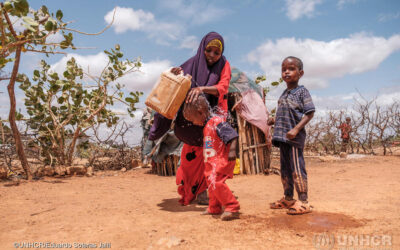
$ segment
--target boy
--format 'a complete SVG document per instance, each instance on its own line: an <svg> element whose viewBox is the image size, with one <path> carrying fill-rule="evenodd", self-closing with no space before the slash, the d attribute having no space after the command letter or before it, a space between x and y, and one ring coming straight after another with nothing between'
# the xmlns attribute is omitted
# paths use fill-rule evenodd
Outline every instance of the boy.
<svg viewBox="0 0 400 250"><path fill-rule="evenodd" d="M270 118L268 122L269 125L275 124L274 132L272 142L276 146L280 148L281 178L284 190L284 197L276 202L270 204L270 209L288 209L287 213L292 215L310 213L312 208L308 203L308 197L307 174L303 154L304 143L306 135L305 126L314 116L315 108L308 90L303 86L298 85L299 80L304 74L302 61L298 58L289 55L282 63L282 79L287 83L287 88L279 98L276 118ZM298 196L299 201L293 200L293 192L295 186Z"/></svg>
<svg viewBox="0 0 400 250"><path fill-rule="evenodd" d="M239 218L239 213L240 205L225 182L229 178L233 178L233 169L235 164L237 139L238 135L234 129L222 117L215 115L211 115L210 108L206 99L202 94L198 98L190 103L185 103L183 113L184 117L195 125L202 126L206 125L203 130L204 137L203 150L205 169L204 173L208 187L209 197L209 205L207 210L203 212L203 215L212 215L221 214L221 219L225 221ZM226 207L224 213L222 213L222 206Z"/></svg>
<svg viewBox="0 0 400 250"><path fill-rule="evenodd" d="M347 152L347 147L349 143L350 143L352 151L353 153L353 148L351 144L351 141L350 134L352 130L351 124L351 119L350 117L346 117L346 122L341 124L338 128L341 129L341 133L342 143L341 152Z"/></svg>

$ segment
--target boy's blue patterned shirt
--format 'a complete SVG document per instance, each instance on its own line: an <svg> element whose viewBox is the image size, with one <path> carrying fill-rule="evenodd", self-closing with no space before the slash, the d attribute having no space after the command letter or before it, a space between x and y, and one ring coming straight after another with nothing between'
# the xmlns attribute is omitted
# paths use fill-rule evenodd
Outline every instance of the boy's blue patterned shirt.
<svg viewBox="0 0 400 250"><path fill-rule="evenodd" d="M303 148L304 146L306 136L306 132L304 128L300 131L294 139L290 140L286 137L287 132L294 128L301 120L304 114L307 114L315 111L315 107L312 101L311 95L307 89L303 86L298 86L297 88L290 90L287 89L283 92L278 101L278 106L275 119L275 124L273 137L272 141L275 146L279 146L279 143L282 142L287 143L295 147L299 148Z"/></svg>

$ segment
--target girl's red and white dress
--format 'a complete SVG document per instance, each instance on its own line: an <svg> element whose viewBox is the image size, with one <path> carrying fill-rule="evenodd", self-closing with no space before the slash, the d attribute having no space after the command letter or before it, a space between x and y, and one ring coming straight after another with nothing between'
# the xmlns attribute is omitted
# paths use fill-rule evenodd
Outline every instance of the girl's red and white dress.
<svg viewBox="0 0 400 250"><path fill-rule="evenodd" d="M229 178L233 178L233 172L235 161L228 161L228 157L230 146L230 142L234 139L238 137L238 135L234 129L226 122L225 122L223 117L217 116L213 116L207 123L203 131L204 135L203 154L205 168L204 173L208 187L209 199L209 203L208 212L214 214L218 214L222 212L222 206L224 206L226 212L238 212L240 208L239 203L232 193L225 181Z"/></svg>

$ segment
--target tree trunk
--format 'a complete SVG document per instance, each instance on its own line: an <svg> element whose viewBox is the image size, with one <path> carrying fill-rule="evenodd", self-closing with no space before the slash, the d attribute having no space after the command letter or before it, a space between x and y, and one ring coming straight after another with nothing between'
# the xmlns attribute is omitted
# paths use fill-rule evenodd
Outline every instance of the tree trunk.
<svg viewBox="0 0 400 250"><path fill-rule="evenodd" d="M383 155L386 156L387 152L387 145L385 141L383 140L382 139L382 143L381 143L383 147Z"/></svg>
<svg viewBox="0 0 400 250"><path fill-rule="evenodd" d="M75 147L75 145L79 135L80 135L81 127L80 129L79 125L74 133L73 137L68 150L67 153L67 162L68 166L71 166L73 162L73 155Z"/></svg>
<svg viewBox="0 0 400 250"><path fill-rule="evenodd" d="M2 144L6 144L5 139L4 131L3 126L3 122L0 118L0 127L2 138Z"/></svg>
<svg viewBox="0 0 400 250"><path fill-rule="evenodd" d="M15 143L17 154L20 160L22 167L25 172L27 181L32 179L32 174L26 157L18 128L16 124L16 120L15 116L16 110L16 101L14 89L15 84L18 72L19 65L20 61L22 47L18 46L16 50L15 60L12 72L11 78L7 87L9 95L10 101L10 106L9 121L10 125L13 135Z"/></svg>

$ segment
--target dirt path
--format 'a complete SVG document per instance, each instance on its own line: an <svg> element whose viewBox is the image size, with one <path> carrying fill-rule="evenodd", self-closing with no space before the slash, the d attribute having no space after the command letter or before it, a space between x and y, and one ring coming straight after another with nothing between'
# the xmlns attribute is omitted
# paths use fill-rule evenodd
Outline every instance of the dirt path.
<svg viewBox="0 0 400 250"><path fill-rule="evenodd" d="M47 178L36 182L22 183L18 186L8 186L6 182L0 183L0 249L14 249L14 243L33 242L43 242L71 244L72 249L79 248L100 247L100 243L111 243L111 249L164 249L169 247L181 249L315 249L315 245L327 250L328 245L322 246L320 235L325 232L327 237L335 236L334 249L349 249L353 247L368 249L400 249L400 157L367 157L362 159L331 162L321 162L316 159L306 159L309 178L310 202L316 208L312 214L301 216L290 216L281 210L269 210L268 203L282 197L282 189L279 176L237 176L227 183L238 197L242 208L241 219L224 223L217 218L200 216L205 206L192 205L184 207L179 205L174 177L163 177L147 174L145 169L123 172L98 172L95 177ZM355 247L349 244L355 237L362 238Z"/></svg>

